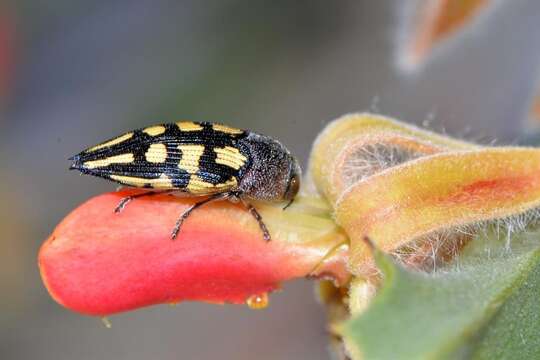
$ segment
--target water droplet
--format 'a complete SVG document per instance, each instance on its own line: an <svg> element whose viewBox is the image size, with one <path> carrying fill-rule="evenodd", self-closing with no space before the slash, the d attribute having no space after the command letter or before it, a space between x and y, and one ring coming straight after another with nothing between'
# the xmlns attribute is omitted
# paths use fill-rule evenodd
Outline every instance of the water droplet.
<svg viewBox="0 0 540 360"><path fill-rule="evenodd" d="M263 309L267 307L269 303L269 298L267 293L261 293L263 294L258 294L250 296L246 301L246 303L250 309L258 310Z"/></svg>
<svg viewBox="0 0 540 360"><path fill-rule="evenodd" d="M101 320L104 326L109 329L112 327L112 324L108 317L102 317Z"/></svg>

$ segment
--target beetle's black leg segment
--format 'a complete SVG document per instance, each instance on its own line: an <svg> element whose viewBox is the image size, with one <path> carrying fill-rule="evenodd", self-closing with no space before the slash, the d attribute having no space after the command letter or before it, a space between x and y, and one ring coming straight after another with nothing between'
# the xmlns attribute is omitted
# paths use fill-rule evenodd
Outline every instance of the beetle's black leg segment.
<svg viewBox="0 0 540 360"><path fill-rule="evenodd" d="M128 196L121 199L114 211L116 213L118 213L122 211L128 203L134 199L143 197L148 196L171 193L172 191L173 190L168 190L166 191L162 191L158 192L154 191L150 191L137 194Z"/></svg>
<svg viewBox="0 0 540 360"><path fill-rule="evenodd" d="M263 233L263 237L265 241L270 241L271 237L269 232L260 214L253 205L248 202L245 201L241 198L243 204L249 212L255 219L258 223L260 228Z"/></svg>
<svg viewBox="0 0 540 360"><path fill-rule="evenodd" d="M231 195L228 193L219 193L212 195L205 199L192 205L185 210L179 218L176 223L171 235L173 241L177 236L183 223L190 215L193 211L203 205L213 201L222 200L226 199Z"/></svg>

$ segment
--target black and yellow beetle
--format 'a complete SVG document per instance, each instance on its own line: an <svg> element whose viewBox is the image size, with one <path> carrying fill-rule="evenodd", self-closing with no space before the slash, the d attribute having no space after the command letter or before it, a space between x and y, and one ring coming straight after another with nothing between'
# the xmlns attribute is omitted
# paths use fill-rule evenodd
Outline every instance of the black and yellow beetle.
<svg viewBox="0 0 540 360"><path fill-rule="evenodd" d="M182 122L156 125L132 131L89 148L69 159L74 161L70 168L92 175L114 181L126 186L153 189L150 191L123 198L114 212L120 212L127 203L135 198L160 193L182 192L192 196L209 196L185 210L179 218L172 232L172 239L176 238L182 224L195 209L211 201L228 199L234 201L241 201L258 222L265 240L270 240L269 232L256 209L249 203L249 199L277 202L286 201L290 204L299 190L301 170L297 161L283 145L270 137L216 123L183 121Z"/></svg>

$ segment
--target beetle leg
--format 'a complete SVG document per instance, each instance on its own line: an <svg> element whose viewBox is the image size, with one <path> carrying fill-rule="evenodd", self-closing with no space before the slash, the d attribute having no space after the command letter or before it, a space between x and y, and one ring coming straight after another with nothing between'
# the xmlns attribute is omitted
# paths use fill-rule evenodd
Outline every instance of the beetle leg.
<svg viewBox="0 0 540 360"><path fill-rule="evenodd" d="M151 196L161 194L166 194L172 192L172 190L167 190L165 191L159 191L161 192L154 191L150 191L137 194L128 196L121 199L121 200L116 207L114 211L116 213L118 213L122 211L128 203L134 199L143 197L147 196Z"/></svg>
<svg viewBox="0 0 540 360"><path fill-rule="evenodd" d="M246 201L240 197L241 202L255 219L258 223L261 230L262 231L264 240L268 242L272 239L266 225L263 220L261 215L260 214L252 204Z"/></svg>
<svg viewBox="0 0 540 360"><path fill-rule="evenodd" d="M231 195L228 193L218 193L213 195L212 195L207 198L192 205L185 210L181 215L177 221L172 231L171 235L172 241L176 238L184 221L190 216L193 211L203 205L214 201L227 199Z"/></svg>

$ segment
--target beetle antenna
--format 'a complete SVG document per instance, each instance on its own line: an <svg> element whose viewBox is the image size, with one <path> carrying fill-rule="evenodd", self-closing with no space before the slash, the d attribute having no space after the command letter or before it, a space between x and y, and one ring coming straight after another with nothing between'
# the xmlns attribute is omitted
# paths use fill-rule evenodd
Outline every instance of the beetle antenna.
<svg viewBox="0 0 540 360"><path fill-rule="evenodd" d="M287 209L294 201L294 198L292 199L284 206L282 210L283 210Z"/></svg>

